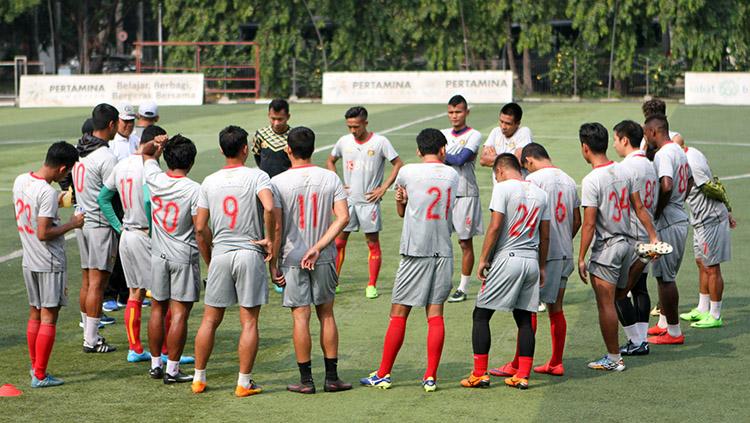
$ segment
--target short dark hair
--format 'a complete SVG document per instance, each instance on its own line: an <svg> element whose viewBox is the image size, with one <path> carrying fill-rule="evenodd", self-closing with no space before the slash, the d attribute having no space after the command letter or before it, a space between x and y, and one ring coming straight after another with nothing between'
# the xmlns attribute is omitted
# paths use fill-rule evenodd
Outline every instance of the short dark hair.
<svg viewBox="0 0 750 423"><path fill-rule="evenodd" d="M447 140L442 132L433 128L427 128L420 131L416 138L418 149L422 155L434 154L438 154L441 148L447 144Z"/></svg>
<svg viewBox="0 0 750 423"><path fill-rule="evenodd" d="M516 103L513 102L506 104L501 108L500 113L506 115L513 116L514 120L516 123L521 121L523 113L522 108Z"/></svg>
<svg viewBox="0 0 750 423"><path fill-rule="evenodd" d="M177 134L169 139L165 144L163 152L165 160L169 169L175 169L188 170L193 166L197 152L195 144L189 139L179 134Z"/></svg>
<svg viewBox="0 0 750 423"><path fill-rule="evenodd" d="M613 130L617 135L619 137L627 137L631 146L635 148L639 148L643 138L643 130L640 124L634 121L630 120L624 120L614 126Z"/></svg>
<svg viewBox="0 0 750 423"><path fill-rule="evenodd" d="M545 159L549 161L550 157L546 149L540 144L533 142L523 147L521 154L521 163L525 163L527 158L530 157L536 159Z"/></svg>
<svg viewBox="0 0 750 423"><path fill-rule="evenodd" d="M87 118L82 125L81 130L82 135L90 134L92 133L94 129L93 122L92 118Z"/></svg>
<svg viewBox="0 0 750 423"><path fill-rule="evenodd" d="M645 118L649 118L650 116L659 114L662 115L666 115L666 104L663 100L654 98L656 99L649 100L643 103L642 108L643 114Z"/></svg>
<svg viewBox="0 0 750 423"><path fill-rule="evenodd" d="M288 135L288 141L287 143L294 157L300 159L309 159L312 155L314 151L315 135L312 130L303 126L296 127L291 130Z"/></svg>
<svg viewBox="0 0 750 423"><path fill-rule="evenodd" d="M155 125L151 125L146 127L141 135L140 144L143 144L151 141L158 136L162 135L166 135L167 133L162 127Z"/></svg>
<svg viewBox="0 0 750 423"><path fill-rule="evenodd" d="M52 144L48 149L45 160L45 165L53 167L62 166L66 166L69 170L78 161L79 157L77 149L71 144L65 141L59 141Z"/></svg>
<svg viewBox="0 0 750 423"><path fill-rule="evenodd" d="M668 121L666 116L662 114L656 114L650 116L646 118L645 125L651 127L655 129L659 132L666 134L668 134L669 130L669 126Z"/></svg>
<svg viewBox="0 0 750 423"><path fill-rule="evenodd" d="M493 172L500 168L509 169L515 170L520 173L522 168L518 159L514 154L510 153L503 153L497 156L493 164Z"/></svg>
<svg viewBox="0 0 750 423"><path fill-rule="evenodd" d="M96 106L95 107L92 112L92 121L94 130L101 130L105 129L109 126L110 122L117 122L119 118L119 113L115 107L107 103L103 103Z"/></svg>
<svg viewBox="0 0 750 423"><path fill-rule="evenodd" d="M595 153L605 153L608 145L608 132L602 124L597 122L593 123L585 123L580 126L579 133L579 138L581 143L586 145Z"/></svg>
<svg viewBox="0 0 750 423"><path fill-rule="evenodd" d="M468 104L465 98L461 95L454 95L454 96L450 98L448 104L455 107L456 106L460 104L464 104L465 108L468 109Z"/></svg>
<svg viewBox="0 0 750 423"><path fill-rule="evenodd" d="M269 104L268 110L270 111L272 110L276 112L284 112L289 115L289 104L286 100L279 98L277 98L272 100Z"/></svg>
<svg viewBox="0 0 750 423"><path fill-rule="evenodd" d="M367 111L364 107L360 106L354 106L347 110L345 114L345 118L347 119L354 118L359 118L363 120L367 120L368 116L368 112Z"/></svg>
<svg viewBox="0 0 750 423"><path fill-rule="evenodd" d="M242 127L231 125L224 128L219 134L219 145L225 157L230 158L234 158L238 156L243 148L248 145L248 133Z"/></svg>

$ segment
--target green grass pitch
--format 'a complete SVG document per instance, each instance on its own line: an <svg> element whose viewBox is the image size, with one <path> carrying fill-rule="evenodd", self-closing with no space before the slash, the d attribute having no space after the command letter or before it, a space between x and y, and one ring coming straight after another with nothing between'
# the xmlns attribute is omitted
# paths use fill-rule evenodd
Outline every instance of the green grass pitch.
<svg viewBox="0 0 750 423"><path fill-rule="evenodd" d="M750 375L742 358L750 348L750 287L742 275L750 275L750 265L745 259L750 252L750 198L747 194L750 153L746 129L750 108L668 106L671 126L707 155L715 174L725 179L739 225L732 235L734 261L722 266L726 284L723 329L702 331L684 326L687 343L677 347L653 346L650 356L626 358L627 372L608 375L587 369L586 362L603 354L593 293L574 273L569 281L565 307L568 326L564 377L532 375L530 391L507 390L497 378L489 390L463 390L457 382L472 369L471 312L479 282L472 282L469 302L446 305L446 341L439 373L439 391L426 395L419 386L426 360L426 323L421 310L415 310L407 326L407 336L393 371L394 386L389 392L358 387L346 393L303 396L286 392L284 386L298 378L292 346L290 313L280 306L280 296L272 292L260 318L260 349L252 376L266 389L262 395L238 400L233 395L237 371L236 348L239 330L237 310L228 310L207 369L209 392L196 397L187 385L166 386L147 377L147 363L126 364L127 343L120 310L110 314L119 320L102 333L120 349L113 354L83 355L76 296L80 285L79 257L74 240L67 241L70 305L61 311L56 343L48 369L67 383L58 389L31 390L29 383L26 338L27 303L19 258L1 261L2 293L0 301L0 384L13 383L25 391L21 398L0 398L0 420L19 421L164 420L354 421L377 420L531 421L708 420L728 421L748 419L746 400L750 387ZM390 305L390 292L397 265L401 225L390 193L384 198L383 265L379 283L380 299L365 300L367 248L361 233L350 238L336 309L340 333L340 376L353 384L378 366ZM20 249L10 193L14 176L37 168L50 142L60 139L75 140L89 109L0 109L0 257ZM579 181L590 170L581 158L577 130L582 122L601 121L608 129L622 119L642 120L638 103L525 103L523 122L549 150L555 163ZM265 105L211 106L195 107L162 107L161 125L171 134L180 132L197 142L200 156L190 176L198 182L223 164L217 143L219 129L233 123L251 131L266 124ZM370 130L382 131L431 116L427 121L393 130L387 134L406 162L417 162L415 136L422 127L448 127L444 106L370 106ZM317 147L333 144L346 131L343 116L346 106L292 105L292 125L307 125L317 132ZM515 349L515 327L510 314L497 313L492 322L491 366L504 363ZM689 247L678 277L682 313L697 303L697 273ZM497 122L499 105L476 105L468 121L486 137ZM550 343L547 315L540 314L535 358L538 364L549 357ZM202 315L202 303L197 304L190 319L186 353L192 353L194 336ZM488 206L491 186L489 168L477 168L484 207ZM313 369L318 384L323 381L322 355L314 340ZM313 162L323 165L328 150L315 153ZM456 269L460 269L460 249L454 245ZM650 291L655 294L655 281L649 280ZM317 337L317 325L312 322L313 337ZM475 250L481 247L481 239L475 239Z"/></svg>

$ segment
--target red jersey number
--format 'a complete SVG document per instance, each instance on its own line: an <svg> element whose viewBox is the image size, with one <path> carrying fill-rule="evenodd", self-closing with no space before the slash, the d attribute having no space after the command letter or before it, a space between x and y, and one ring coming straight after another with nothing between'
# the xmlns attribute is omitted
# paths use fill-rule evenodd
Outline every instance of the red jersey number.
<svg viewBox="0 0 750 423"><path fill-rule="evenodd" d="M178 223L178 219L180 210L178 205L174 201L169 201L165 204L160 197L152 197L152 203L156 206L152 213L152 220L156 226L160 226L168 233L172 233L177 229ZM162 216L158 217L161 211Z"/></svg>
<svg viewBox="0 0 750 423"><path fill-rule="evenodd" d="M223 201L223 211L226 216L230 218L229 229L234 229L236 225L238 213L238 202L235 196L226 196Z"/></svg>
<svg viewBox="0 0 750 423"><path fill-rule="evenodd" d="M85 172L85 167L82 162L78 162L74 165L73 170L74 180L73 180L76 191L80 193L84 190Z"/></svg>
<svg viewBox="0 0 750 423"><path fill-rule="evenodd" d="M35 234L34 230L32 226L32 217L31 206L25 203L21 198L16 201L16 219L18 227L18 232L25 232L29 234ZM25 216L26 222L22 222L22 220Z"/></svg>
<svg viewBox="0 0 750 423"><path fill-rule="evenodd" d="M612 219L616 222L620 222L623 217L623 211L627 212L629 218L630 214L630 203L627 188L622 188L621 193L619 199L616 191L611 191L608 198L610 202L614 201L614 208L615 212L613 212Z"/></svg>
<svg viewBox="0 0 750 423"><path fill-rule="evenodd" d="M567 216L567 209L565 205L562 201L563 193L559 191L557 197L557 202L555 210L555 217L558 223L564 222Z"/></svg>
<svg viewBox="0 0 750 423"><path fill-rule="evenodd" d="M120 181L120 188L121 202L124 210L126 210L133 207L132 195L133 183L133 178L121 178Z"/></svg>
<svg viewBox="0 0 750 423"><path fill-rule="evenodd" d="M297 199L298 200L299 218L299 225L300 229L305 229L306 225L306 221L305 214L306 214L305 205L306 201L304 196L300 194ZM312 203L312 227L317 229L318 221L318 193L312 193L310 199Z"/></svg>
<svg viewBox="0 0 750 423"><path fill-rule="evenodd" d="M529 228L528 238L533 237L538 221L539 207L535 207L530 214L525 204L520 204L516 210L521 216L511 227L509 233L511 237L517 237L521 236L523 232L523 228Z"/></svg>
<svg viewBox="0 0 750 423"><path fill-rule="evenodd" d="M438 205L442 198L442 191L437 187L432 187L428 189L427 194L436 196L432 202L431 202L427 209L426 216L426 220L440 220L441 216L434 211L434 210ZM447 200L445 206L445 214L444 216L445 220L449 220L450 205L450 201L452 192L452 188L448 188L447 193Z"/></svg>

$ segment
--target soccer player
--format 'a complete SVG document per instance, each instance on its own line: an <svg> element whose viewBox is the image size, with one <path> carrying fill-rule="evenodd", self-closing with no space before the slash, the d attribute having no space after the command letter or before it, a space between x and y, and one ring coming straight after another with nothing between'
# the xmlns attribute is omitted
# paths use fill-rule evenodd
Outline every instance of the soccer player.
<svg viewBox="0 0 750 423"><path fill-rule="evenodd" d="M665 115L653 115L645 120L644 134L650 146L655 149L654 163L659 181L659 191L656 209L654 215L659 239L673 246L675 252L654 262L653 273L658 282L659 301L661 308L658 324L648 329L648 342L652 344L684 344L684 336L681 331L678 313L679 296L676 279L684 253L688 227L688 216L684 208L685 199L689 194L693 182L692 173L685 152L669 138L669 125Z"/></svg>
<svg viewBox="0 0 750 423"><path fill-rule="evenodd" d="M699 299L698 306L689 312L679 315L682 320L691 321L691 327L700 328L714 328L722 326L721 312L724 284L720 264L731 259L731 244L730 229L736 228L736 222L731 213L731 208L725 191L717 178L714 178L705 155L697 149L684 146L684 140L674 141L682 147L686 155L693 177L693 185L686 200L691 212L690 222L693 227L693 251L699 274Z"/></svg>
<svg viewBox="0 0 750 423"><path fill-rule="evenodd" d="M23 251L22 268L30 307L27 328L27 339L32 372L30 385L34 388L49 387L63 385L63 381L47 373L47 367L56 336L56 324L60 307L67 304L67 281L65 244L64 235L71 230L83 227L84 217L82 213L74 213L69 222L61 224L58 211L59 193L49 184L61 181L67 176L78 159L78 153L73 145L60 141L52 145L48 150L44 164L37 171L20 174L15 180L13 187L13 200L15 207L17 225Z"/></svg>
<svg viewBox="0 0 750 423"><path fill-rule="evenodd" d="M582 204L584 211L577 271L585 284L589 278L596 297L600 328L607 352L601 359L589 363L588 368L607 371L624 371L625 367L618 344L618 324L615 301L624 298L641 273L645 265L636 254L636 232L631 219L631 207L646 230L652 243L656 245L657 237L650 218L643 204L632 173L621 164L609 160L607 156L608 132L600 123L584 123L579 130L582 156L594 169L582 180ZM585 257L594 240L590 260L586 264Z"/></svg>
<svg viewBox="0 0 750 423"><path fill-rule="evenodd" d="M344 187L348 195L347 201L350 219L348 224L338 236L335 242L337 252L336 271L339 276L345 257L346 246L350 233L363 230L369 251L368 259L369 279L365 292L366 298L373 299L378 297L376 285L382 261L379 239L379 233L382 228L380 201L387 190L394 182L403 163L388 139L367 129L368 121L368 112L364 107L354 106L345 112L346 124L351 133L341 137L334 146L327 161L327 168L336 173L336 163L339 159L343 160ZM385 160L393 164L388 178L384 180Z"/></svg>
<svg viewBox="0 0 750 423"><path fill-rule="evenodd" d="M110 149L119 162L124 159L135 153L139 144L139 136L133 133L136 118L135 111L132 105L126 103L121 105L118 110L118 117L117 132L110 144Z"/></svg>
<svg viewBox="0 0 750 423"><path fill-rule="evenodd" d="M224 316L226 308L238 302L241 332L238 346L239 372L235 396L244 397L260 393L262 389L252 380L251 373L258 347L258 321L261 305L268 303L268 277L264 264L271 259L272 241L275 231L275 223L273 219L273 198L270 179L266 173L256 168L247 168L245 164L249 156L248 133L240 127L228 126L219 133L219 144L225 160L225 167L206 177L201 186L196 221L196 232L201 234L198 246L208 267L204 314L195 339L196 365L191 389L195 394L206 390L206 366L214 345L215 333Z"/></svg>
<svg viewBox="0 0 750 423"><path fill-rule="evenodd" d="M114 230L120 235L119 246L119 256L121 260L129 294L124 314L125 328L129 346L127 362L149 361L151 355L143 348L140 335L141 327L141 313L146 290L151 287L151 240L149 235L151 210L150 196L144 183L142 150L145 144L158 136L165 136L167 132L157 126L151 126L145 130L135 154L124 159L117 164L105 182L98 198L100 208ZM124 212L122 221L116 216L113 204L116 193Z"/></svg>
<svg viewBox="0 0 750 423"><path fill-rule="evenodd" d="M481 135L479 131L467 126L466 121L470 111L466 100L462 95L455 95L448 102L448 117L452 127L442 131L447 141L445 163L453 167L459 173L459 184L456 191L456 202L453 209L452 222L457 235L462 253L462 262L460 282L455 292L449 297L448 302L460 302L466 300L474 264L474 251L472 237L483 234L483 228L481 204L475 172L475 162L478 150L481 144Z"/></svg>
<svg viewBox="0 0 750 423"><path fill-rule="evenodd" d="M140 104L138 108L137 118L133 132L140 140L145 129L150 126L155 125L159 120L158 105L152 101L147 101Z"/></svg>
<svg viewBox="0 0 750 423"><path fill-rule="evenodd" d="M645 152L640 149L640 143L643 138L643 131L641 125L631 120L626 120L617 124L613 129L614 145L617 154L623 158L621 165L630 171L634 178L634 190L638 191L645 209L652 221L656 207L658 195L658 178L653 164L646 156ZM637 281L630 291L632 300L626 296L617 300L616 304L618 316L628 340L626 344L620 348L620 353L627 356L634 355L645 355L649 353L647 334L651 304L647 288L647 269L644 269ZM633 227L637 230L637 242L644 243L649 243L649 236L644 226L638 219L634 209L630 216Z"/></svg>
<svg viewBox="0 0 750 423"><path fill-rule="evenodd" d="M271 179L274 195L274 221L278 222L274 245L274 253L269 263L269 269L274 283L283 287L283 306L290 308L293 320L293 340L300 377L300 383L287 385L288 391L306 394L315 393L311 361L311 339L309 327L312 306L314 306L320 325L320 335L325 365L325 392L334 392L352 389L351 385L340 380L337 373L338 351L338 331L333 310L337 277L335 266L336 251L333 242L336 236L346 225L349 218L344 188L336 173L311 165L315 136L307 127L296 127L289 132L287 153L293 167Z"/></svg>
<svg viewBox="0 0 750 423"><path fill-rule="evenodd" d="M642 111L645 119L647 119L651 116L656 115L662 115L666 116L666 103L660 99L654 98L643 103L642 107ZM640 145L640 149L644 151L649 160L653 160L655 152L655 149L649 145L644 137ZM669 139L681 145L684 145L684 140L681 134L677 131L669 130Z"/></svg>
<svg viewBox="0 0 750 423"><path fill-rule="evenodd" d="M268 174L271 178L288 169L291 165L286 153L287 140L290 129L288 122L291 116L289 112L289 105L287 101L282 99L273 99L269 105L268 110L268 117L271 124L267 127L261 128L256 131L254 136L252 150L256 164L262 170Z"/></svg>
<svg viewBox="0 0 750 423"><path fill-rule="evenodd" d="M146 144L142 151L143 161L143 178L150 192L152 208L151 260L152 306L148 329L148 338L151 357L150 378L163 379L164 384L191 382L193 376L182 373L179 366L187 334L187 322L193 303L198 301L200 292L200 260L196 237L202 236L194 231L200 185L187 177L194 163L198 151L190 139L178 134L166 141L164 136L156 138L153 143ZM161 349L164 336L167 342L168 356L166 371L162 369ZM157 161L162 152L169 171L163 173ZM171 323L166 334L163 325L168 308L171 315Z"/></svg>
<svg viewBox="0 0 750 423"><path fill-rule="evenodd" d="M418 154L422 160L422 164L410 164L403 167L398 174L396 199L397 213L404 219L400 247L401 258L393 290L389 325L385 336L382 359L379 369L360 381L362 385L388 389L391 385L391 370L404 339L406 322L413 307L425 307L428 326L427 353L427 368L423 377L422 386L426 392L436 391L437 371L443 347L445 331L443 316L443 308L452 288L453 255L451 237L454 205L460 182L459 173L443 163L446 158L446 138L438 129L423 129L417 137Z"/></svg>
<svg viewBox="0 0 750 423"><path fill-rule="evenodd" d="M581 225L580 202L575 181L562 170L554 166L546 149L541 144L531 143L522 148L521 163L529 173L525 179L542 188L546 193L551 211L549 245L545 267L546 276L544 285L540 289L540 300L548 305L552 345L551 359L545 364L534 368L535 372L560 376L564 374L562 360L565 344L567 325L563 310L563 301L568 279L573 270L573 240Z"/></svg>
<svg viewBox="0 0 750 423"><path fill-rule="evenodd" d="M499 119L499 126L493 129L485 142L480 159L480 165L487 167L492 167L497 156L503 153L509 153L513 154L520 160L522 148L533 141L531 130L527 127L521 125L521 121L523 114L522 108L517 103L508 103L501 108ZM495 182L493 171L493 182Z"/></svg>
<svg viewBox="0 0 750 423"><path fill-rule="evenodd" d="M116 351L115 347L107 343L98 333L99 324L101 319L103 294L109 277L114 267L117 250L117 240L114 232L100 208L97 200L104 183L109 177L117 162L116 158L108 147L108 142L117 134L118 122L118 110L109 104L99 104L92 111L93 130L92 134L84 134L77 145L79 160L74 166L72 171L77 203L85 212L84 227L75 231L80 252L82 275L82 282L79 299L81 314L84 325L84 334L83 351L87 353L106 353Z"/></svg>
<svg viewBox="0 0 750 423"><path fill-rule="evenodd" d="M518 328L517 348L519 353L519 362L516 374L504 380L507 386L522 389L528 389L528 380L532 367L535 344L532 315L536 313L539 305L539 288L545 284L544 272L549 245L550 221L551 217L546 192L521 176L521 165L513 153L501 153L495 160L493 170L498 183L494 186L490 204L491 220L487 229L477 269L477 277L482 283L473 313L472 341L474 356L474 367L469 377L460 381L463 387L487 387L491 384L487 371L491 337L489 322L495 311L511 311Z"/></svg>

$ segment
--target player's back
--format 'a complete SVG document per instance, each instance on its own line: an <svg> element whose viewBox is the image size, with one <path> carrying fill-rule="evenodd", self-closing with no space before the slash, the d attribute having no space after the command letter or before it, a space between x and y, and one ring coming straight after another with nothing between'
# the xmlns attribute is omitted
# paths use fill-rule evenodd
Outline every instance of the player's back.
<svg viewBox="0 0 750 423"><path fill-rule="evenodd" d="M637 234L631 220L631 213L630 196L633 189L633 174L620 164L620 163L611 162L597 166L582 180L582 206L587 207L594 207L598 209L596 224L596 242L605 242L613 238L622 237L634 239Z"/></svg>
<svg viewBox="0 0 750 423"><path fill-rule="evenodd" d="M118 163L115 167L110 177L105 185L114 187L118 192L124 213L122 223L125 228L134 229L145 229L149 227L144 202L144 196L143 187L144 183L143 174L143 160L141 155L131 155Z"/></svg>
<svg viewBox="0 0 750 423"><path fill-rule="evenodd" d="M456 197L474 197L479 196L479 191L476 179L475 168L475 163L478 150L481 144L481 133L475 129L466 126L463 130L456 132L452 128L448 128L441 131L447 140L446 149L447 154L455 155L460 153L462 149L466 148L470 150L474 153L474 157L459 166L451 166L458 174L459 178L458 187L456 193Z"/></svg>
<svg viewBox="0 0 750 423"><path fill-rule="evenodd" d="M673 187L669 196L669 200L657 222L657 229L663 229L673 224L687 221L688 217L684 207L691 172L685 152L675 143L670 141L661 147L656 153L654 159L654 163L657 175L660 179L663 177L670 177L673 183Z"/></svg>
<svg viewBox="0 0 750 423"><path fill-rule="evenodd" d="M13 187L13 199L15 210L17 226L23 249L23 266L32 271L45 272L65 271L66 260L63 236L47 241L40 241L37 236L37 217L49 217L53 219L52 226L59 226L60 222L58 214L58 195L56 190L45 180L30 172L19 175L15 180Z"/></svg>
<svg viewBox="0 0 750 423"><path fill-rule="evenodd" d="M293 167L272 178L271 182L274 193L274 207L282 209L282 217L281 264L285 266L299 267L303 256L323 235L330 226L333 215L334 202L346 199L346 195L339 177L334 172L312 165ZM336 253L335 247L332 243L320 252L318 263L330 263L335 261Z"/></svg>
<svg viewBox="0 0 750 423"><path fill-rule="evenodd" d="M343 162L343 172L344 180L348 190L350 203L368 203L364 195L381 185L384 177L385 161L390 161L399 156L387 138L376 133L372 132L367 140L363 142L357 141L352 134L345 135L338 140L331 154L337 157L341 157Z"/></svg>
<svg viewBox="0 0 750 423"><path fill-rule="evenodd" d="M621 165L626 167L633 175L633 191L638 191L643 205L649 215L652 219L656 210L659 194L659 184L657 174L653 163L648 159L643 151L638 150L626 156ZM648 242L649 237L643 225L638 218L636 212L631 213L631 222L637 230L637 235L638 239L644 242Z"/></svg>
<svg viewBox="0 0 750 423"><path fill-rule="evenodd" d="M495 248L496 252L508 252L523 257L536 257L539 244L539 224L541 220L549 220L550 213L546 193L540 188L529 181L510 179L494 184L490 206L490 210L504 214L503 224Z"/></svg>
<svg viewBox="0 0 750 423"><path fill-rule="evenodd" d="M397 185L405 188L408 198L407 206L405 211L400 246L400 254L417 257L452 257L452 249L451 234L453 229L451 217L459 179L458 173L451 167L439 162L427 162L406 165L400 170L396 181Z"/></svg>
<svg viewBox="0 0 750 423"><path fill-rule="evenodd" d="M694 185L686 199L691 212L690 222L694 227L710 223L715 223L727 218L728 211L726 207L722 202L708 198L699 188L702 185L713 180L713 175L705 155L697 149L691 147L684 149L692 174L694 181Z"/></svg>
<svg viewBox="0 0 750 423"><path fill-rule="evenodd" d="M575 181L561 169L554 167L546 167L538 170L527 175L526 179L545 191L551 216L550 225L550 240L547 260L572 258L573 250L572 244L574 219L573 210L581 206Z"/></svg>
<svg viewBox="0 0 750 423"><path fill-rule="evenodd" d="M259 169L242 166L228 166L206 177L201 186L201 191L198 206L209 210L210 220L213 238L213 254L220 254L230 251L242 249L250 249L262 252L262 248L252 243L264 238L262 207L257 194L264 189L271 189L270 180L267 174Z"/></svg>
<svg viewBox="0 0 750 423"><path fill-rule="evenodd" d="M81 155L78 162L73 166L72 172L77 204L83 207L85 211L84 224L84 228L106 227L110 225L99 208L97 199L104 182L117 164L117 160L108 147L103 146L86 155Z"/></svg>

